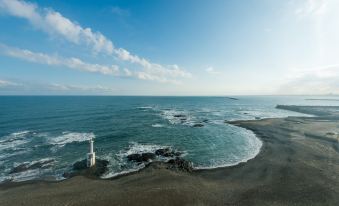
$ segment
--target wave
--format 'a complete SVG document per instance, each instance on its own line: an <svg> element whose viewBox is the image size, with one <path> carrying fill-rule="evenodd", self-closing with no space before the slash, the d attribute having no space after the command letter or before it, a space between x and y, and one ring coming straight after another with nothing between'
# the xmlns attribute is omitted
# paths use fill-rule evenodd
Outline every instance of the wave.
<svg viewBox="0 0 339 206"><path fill-rule="evenodd" d="M109 168L109 172L101 177L105 179L125 174L138 171L144 168L147 165L144 163L140 163L130 162L127 160L127 156L133 154L151 153L155 153L156 150L160 149L169 148L172 150L177 151L172 148L172 147L167 145L149 144L142 144L135 142L130 142L130 143L127 149L120 150L117 154L113 155L105 156L105 159L109 159L111 163L113 163L111 168ZM165 162L169 160L175 158L173 157L167 157L157 156L155 157L157 158L152 161L161 161ZM187 155L186 154L186 152L181 152L181 156Z"/></svg>
<svg viewBox="0 0 339 206"><path fill-rule="evenodd" d="M95 138L95 135L92 133L86 133L68 132L63 132L63 135L58 136L53 138L49 137L48 142L49 140L49 144L59 146L57 147L62 147L66 145L67 144L75 142L82 142L90 140Z"/></svg>
<svg viewBox="0 0 339 206"><path fill-rule="evenodd" d="M30 131L18 131L20 132L15 132L1 138L0 143L0 150L5 150L9 149L13 150L17 149L18 146L21 146L31 141L31 140L29 137Z"/></svg>
<svg viewBox="0 0 339 206"><path fill-rule="evenodd" d="M117 154L122 157L126 157L129 155L134 154L151 153L155 153L155 151L159 149L170 148L170 146L166 146L154 144L140 144L136 142L131 142L128 149L126 150L122 150Z"/></svg>
<svg viewBox="0 0 339 206"><path fill-rule="evenodd" d="M152 124L152 127L156 128L160 128L165 126L164 125L160 124Z"/></svg>
<svg viewBox="0 0 339 206"><path fill-rule="evenodd" d="M244 147L247 149L243 152L247 154L247 156L246 157L238 158L240 157L235 157L233 158L237 160L236 161L229 163L225 163L225 159L224 161L216 161L207 166L194 166L194 169L198 170L205 169L214 169L218 168L234 166L240 164L240 163L244 163L254 158L260 153L263 143L252 131L242 128L244 133L248 134L244 136L247 137L247 145Z"/></svg>
<svg viewBox="0 0 339 206"><path fill-rule="evenodd" d="M143 109L144 110L153 109L153 107L149 106L140 106L142 107L137 107L137 109Z"/></svg>
<svg viewBox="0 0 339 206"><path fill-rule="evenodd" d="M10 171L6 170L6 171L8 175L1 175L1 177L0 182L5 181L9 181L18 182L36 179L42 177L47 173L52 171L52 167L56 161L52 158L44 158L42 159L29 162L13 163L13 167Z"/></svg>
<svg viewBox="0 0 339 206"><path fill-rule="evenodd" d="M197 121L196 122L196 117L186 111L182 111L171 109L169 110L162 110L161 115L164 119L168 121L172 124L174 125L179 124L189 126L193 126Z"/></svg>

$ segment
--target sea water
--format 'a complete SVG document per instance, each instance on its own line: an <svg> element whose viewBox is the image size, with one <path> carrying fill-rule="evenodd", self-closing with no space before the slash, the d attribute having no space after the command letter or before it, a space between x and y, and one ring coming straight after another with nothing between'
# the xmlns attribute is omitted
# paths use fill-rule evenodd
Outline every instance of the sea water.
<svg viewBox="0 0 339 206"><path fill-rule="evenodd" d="M311 97L295 96L237 96L236 99L225 97L141 97L107 96L0 96L0 182L5 180L18 181L40 178L62 179L62 173L72 170L72 164L85 158L88 151L88 140L93 138L97 158L109 160L109 172L104 174L102 178L106 178L141 169L144 165L127 161L127 155L135 153L152 152L160 148L169 147L181 153L183 158L191 161L195 169L206 169L229 166L244 162L256 156L260 150L262 143L252 131L225 123L232 120L249 120L267 118L306 115L294 112L276 109L276 104L313 105L339 105L337 101L305 100ZM35 166L21 172L11 173L14 167L23 164L27 166ZM165 157L157 161L168 161ZM201 123L200 127L194 127Z"/></svg>

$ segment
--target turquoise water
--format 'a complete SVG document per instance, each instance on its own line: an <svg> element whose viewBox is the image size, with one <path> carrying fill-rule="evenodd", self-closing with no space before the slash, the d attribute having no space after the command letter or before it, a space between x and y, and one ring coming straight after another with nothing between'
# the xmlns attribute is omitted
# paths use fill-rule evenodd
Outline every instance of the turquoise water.
<svg viewBox="0 0 339 206"><path fill-rule="evenodd" d="M321 101L307 101L304 97L243 96L239 96L237 101L226 97L130 97L96 96L3 96L0 99L0 182L9 179L16 181L47 177L61 179L63 172L70 170L73 163L79 160L84 159L88 150L88 140L94 137L96 154L100 158L110 160L109 172L102 177L105 178L143 168L143 164L139 165L126 161L126 155L133 153L152 151L164 147L170 147L183 153L183 158L192 161L195 168L213 168L234 165L252 158L259 152L262 143L251 131L224 123L225 120L233 120L275 117L283 117L293 115L303 115L298 113L275 109L276 104L323 105L335 105L339 102ZM23 163L30 164L47 161L51 160L41 168L35 168L22 172L9 174L14 167ZM192 127L197 123L202 123L204 127ZM161 161L167 161L167 159L157 159Z"/></svg>

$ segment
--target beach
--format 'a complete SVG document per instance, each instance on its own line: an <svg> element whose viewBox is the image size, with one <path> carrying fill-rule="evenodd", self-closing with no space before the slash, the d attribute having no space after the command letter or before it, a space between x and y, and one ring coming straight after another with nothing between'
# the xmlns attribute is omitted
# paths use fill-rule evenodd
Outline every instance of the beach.
<svg viewBox="0 0 339 206"><path fill-rule="evenodd" d="M166 163L154 162L140 171L105 180L101 179L78 176L60 182L38 181L29 181L16 183L10 182L0 184L0 205L136 205L339 205L339 134L339 120L338 107L315 107L287 106L283 109L318 115L314 117L299 117L273 118L257 120L226 122L231 124L251 130L260 138L263 143L260 153L253 159L235 166L206 170L196 170L192 172L175 171L167 169Z"/></svg>

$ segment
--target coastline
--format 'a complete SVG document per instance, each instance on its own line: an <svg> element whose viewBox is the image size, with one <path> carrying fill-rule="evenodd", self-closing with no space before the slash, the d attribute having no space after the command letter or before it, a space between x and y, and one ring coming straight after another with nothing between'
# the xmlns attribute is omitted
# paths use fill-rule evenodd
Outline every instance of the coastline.
<svg viewBox="0 0 339 206"><path fill-rule="evenodd" d="M339 205L339 160L338 154L339 150L338 135L332 132L334 127L339 131L338 113L330 113L323 111L319 117L293 117L243 121L235 121L230 124L248 129L254 132L263 143L261 150L254 158L234 166L211 169L196 170L191 173L168 170L165 163L153 163L139 171L107 179L90 179L82 176L78 176L58 182L34 181L15 183L8 183L0 184L0 205L14 205L18 204L29 205L81 205L215 205ZM303 111L310 110L314 112L316 108L302 107ZM326 107L317 107L316 111L321 110L326 110Z"/></svg>

